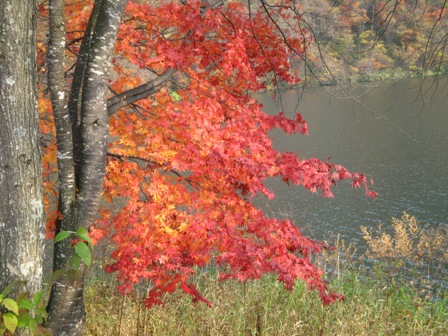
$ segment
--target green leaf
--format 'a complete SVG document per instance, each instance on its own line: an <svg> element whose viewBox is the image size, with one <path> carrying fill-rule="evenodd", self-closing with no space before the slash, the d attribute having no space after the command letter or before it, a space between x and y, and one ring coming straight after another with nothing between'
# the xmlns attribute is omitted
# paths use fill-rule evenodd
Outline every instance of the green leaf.
<svg viewBox="0 0 448 336"><path fill-rule="evenodd" d="M83 242L78 242L75 246L75 250L78 255L84 262L87 266L90 266L91 262L91 252L87 245Z"/></svg>
<svg viewBox="0 0 448 336"><path fill-rule="evenodd" d="M43 324L44 320L44 318L42 316L38 315L33 319L36 321L37 325L39 325Z"/></svg>
<svg viewBox="0 0 448 336"><path fill-rule="evenodd" d="M6 298L2 301L2 305L10 311L17 315L19 314L18 310L19 308L16 301L12 299L8 298Z"/></svg>
<svg viewBox="0 0 448 336"><path fill-rule="evenodd" d="M48 314L45 307L40 307L42 308L38 308L35 310L36 318L37 316L45 318L49 315Z"/></svg>
<svg viewBox="0 0 448 336"><path fill-rule="evenodd" d="M37 291L39 292L36 292L33 298L33 301L36 307L37 307L42 297L42 291Z"/></svg>
<svg viewBox="0 0 448 336"><path fill-rule="evenodd" d="M79 238L80 235L83 235L88 234L88 230L84 227L81 227L77 229L76 234Z"/></svg>
<svg viewBox="0 0 448 336"><path fill-rule="evenodd" d="M170 94L170 95L173 99L176 102L180 100L181 100L181 96L176 92L175 91L171 91Z"/></svg>
<svg viewBox="0 0 448 336"><path fill-rule="evenodd" d="M92 241L88 234L88 230L86 228L82 227L81 227L76 231L76 235L83 240L87 241L91 246L93 245Z"/></svg>
<svg viewBox="0 0 448 336"><path fill-rule="evenodd" d="M16 315L10 312L6 312L8 313L3 314L3 321L6 328L8 330L13 334L14 334L16 328L18 323L18 319Z"/></svg>
<svg viewBox="0 0 448 336"><path fill-rule="evenodd" d="M81 260L80 256L77 254L73 254L68 260L68 264L69 268L73 270L77 270L80 268Z"/></svg>
<svg viewBox="0 0 448 336"><path fill-rule="evenodd" d="M35 307L35 306L30 300L26 299L19 301L18 306L19 308L23 308L29 310L29 311L34 309Z"/></svg>
<svg viewBox="0 0 448 336"><path fill-rule="evenodd" d="M70 232L66 231L60 231L56 236L54 240L55 243L57 243L69 237L70 236Z"/></svg>
<svg viewBox="0 0 448 336"><path fill-rule="evenodd" d="M4 295L0 294L0 304L3 300L3 296Z"/></svg>
<svg viewBox="0 0 448 336"><path fill-rule="evenodd" d="M16 326L23 328L28 326L31 319L31 317L29 313L21 313L18 319L18 325Z"/></svg>
<svg viewBox="0 0 448 336"><path fill-rule="evenodd" d="M28 325L29 328L32 334L35 334L37 327L37 323L35 319L30 319Z"/></svg>

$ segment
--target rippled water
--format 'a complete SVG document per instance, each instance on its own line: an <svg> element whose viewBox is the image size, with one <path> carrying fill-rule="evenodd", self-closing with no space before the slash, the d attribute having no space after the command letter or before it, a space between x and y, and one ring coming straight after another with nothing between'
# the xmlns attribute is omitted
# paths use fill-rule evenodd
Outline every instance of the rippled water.
<svg viewBox="0 0 448 336"><path fill-rule="evenodd" d="M337 234L362 248L363 243L359 226L375 227L380 223L389 224L391 217L401 217L404 211L417 217L420 221L434 225L448 223L448 77L434 82L428 80L421 84L419 80L374 83L352 89L351 93L358 96L358 102L348 99L337 98L325 92L321 88L307 89L298 102L298 92L294 90L281 92L283 107L273 101L270 94L257 95L256 98L263 102L266 111L271 113L281 110L292 116L297 109L309 123L309 136L289 136L277 131L271 133L277 150L298 152L303 157L316 157L324 161L331 156L331 161L343 165L353 171L363 172L375 180L374 190L381 194L374 200L366 198L362 190L353 190L348 184L335 187L335 199L325 199L295 187L288 187L275 179L268 183L278 197L272 202L257 200L265 209L276 214L289 216L306 233L320 239ZM422 101L420 92L425 93Z"/></svg>

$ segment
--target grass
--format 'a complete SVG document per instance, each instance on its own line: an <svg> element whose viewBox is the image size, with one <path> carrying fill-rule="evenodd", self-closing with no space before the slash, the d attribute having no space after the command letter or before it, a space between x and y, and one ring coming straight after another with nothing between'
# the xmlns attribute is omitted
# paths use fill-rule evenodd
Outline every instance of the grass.
<svg viewBox="0 0 448 336"><path fill-rule="evenodd" d="M377 257L375 266L371 267L351 262L350 258L354 258L351 248L338 241L335 251L325 253L316 260L321 267L333 270L330 276L329 288L345 295L345 301L323 306L316 293L308 291L302 282L298 282L293 292L286 291L273 275L268 275L260 280L241 283L234 281L219 282L216 270L199 271L193 281L204 296L214 304L211 309L202 303L193 303L189 297L177 293L165 296L165 305L146 309L142 302L142 290L125 297L116 293L114 280L109 276L101 275L90 276L86 290L87 335L173 335L177 336L190 335L368 335L448 335L448 289L440 285L446 278L434 280L430 292L420 278L425 276L415 272L405 277L390 272L391 253L389 248L387 258ZM399 247L403 237L403 230L396 231L387 237L392 240L391 246ZM375 248L379 239L384 239L383 235L369 232L368 246ZM421 250L413 252L423 255L424 244L419 244L417 240L415 245L406 244L406 252L411 256L412 248ZM433 231L439 236L446 231ZM442 264L446 268L446 259ZM404 222L410 218L403 217ZM372 253L378 250L368 250Z"/></svg>
<svg viewBox="0 0 448 336"><path fill-rule="evenodd" d="M202 274L194 280L214 306L210 308L203 304L192 303L188 297L175 295L167 296L165 305L146 310L136 297L122 297L117 295L113 285L106 280L98 280L91 282L86 295L88 315L87 334L92 335L448 335L448 297L434 301L419 297L417 290L409 287L385 285L378 279L365 279L358 274L348 272L338 279L332 282L330 287L345 294L345 301L323 306L315 293L308 292L302 283L298 283L293 292L289 292L272 276L244 284L233 282L219 282L213 274Z"/></svg>

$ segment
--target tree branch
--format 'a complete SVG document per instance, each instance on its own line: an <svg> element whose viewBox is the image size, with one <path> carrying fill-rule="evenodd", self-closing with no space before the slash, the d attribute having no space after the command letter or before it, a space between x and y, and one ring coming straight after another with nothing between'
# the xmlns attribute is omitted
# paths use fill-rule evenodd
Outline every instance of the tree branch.
<svg viewBox="0 0 448 336"><path fill-rule="evenodd" d="M156 78L144 84L137 87L124 92L115 96L107 100L107 107L109 116L113 115L114 113L123 108L140 100L148 97L148 96L157 92L163 88L171 78L177 70L173 68L169 67L162 74Z"/></svg>

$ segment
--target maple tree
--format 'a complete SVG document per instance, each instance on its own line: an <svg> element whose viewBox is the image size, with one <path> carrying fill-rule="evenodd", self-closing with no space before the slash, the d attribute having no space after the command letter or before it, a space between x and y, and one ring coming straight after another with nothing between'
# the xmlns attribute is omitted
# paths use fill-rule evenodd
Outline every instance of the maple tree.
<svg viewBox="0 0 448 336"><path fill-rule="evenodd" d="M103 210L103 228L110 229L116 249L112 255L114 261L107 270L117 272L124 284L119 287L124 293L133 284L145 279L152 280L154 285L148 294L147 304L160 303L160 293L174 291L177 286L197 299L206 300L186 283L197 265L202 266L214 259L218 265L226 266L221 278L251 279L272 271L291 289L296 278L302 278L320 291L323 300L330 301L337 297L327 293L319 273L307 260L311 251L317 252L322 246L302 236L299 230L289 222L268 218L251 204L251 197L258 193L274 197L262 182L269 177L279 177L314 191L320 188L325 196L331 196L330 185L339 179L354 178L344 168L315 160L300 160L292 153L276 153L266 132L277 126L289 133L307 133L307 125L298 115L296 120L287 119L284 115L267 116L248 92L266 88L266 80L261 79L271 71L279 81L296 82L300 79L292 74L288 65L290 54L285 46L285 41L264 11L256 10L252 13L239 2L232 3L223 8L209 9L201 15L201 3L170 4L149 10L146 5L128 5L127 12L132 18L121 30L118 36L116 67L125 59L139 68L156 68L159 73L176 69L176 91L168 87L146 101L140 101L136 111L120 111L111 118L111 136L117 139L109 145L108 172L105 183L105 196L126 198L128 204L112 217L107 209ZM301 54L308 43L302 31L289 32L288 47ZM124 86L131 86L124 75L112 84L113 91L121 92ZM158 32L173 29L173 17L183 18L169 38ZM137 30L144 23L146 30Z"/></svg>

